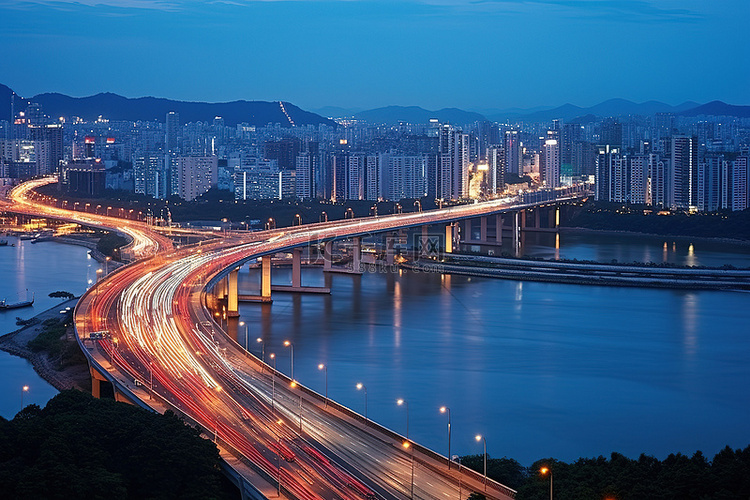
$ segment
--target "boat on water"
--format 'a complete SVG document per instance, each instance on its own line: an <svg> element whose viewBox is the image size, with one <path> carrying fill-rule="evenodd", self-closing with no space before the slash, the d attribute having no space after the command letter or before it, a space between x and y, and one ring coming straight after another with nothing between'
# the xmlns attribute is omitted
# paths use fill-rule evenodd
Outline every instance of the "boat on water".
<svg viewBox="0 0 750 500"><path fill-rule="evenodd" d="M0 240L0 246L8 246L9 244L10 243L6 240Z"/></svg>
<svg viewBox="0 0 750 500"><path fill-rule="evenodd" d="M0 310L6 310L15 309L32 306L34 302L34 296L32 293L32 297L30 300L26 300L13 303L7 303L6 299L0 300Z"/></svg>

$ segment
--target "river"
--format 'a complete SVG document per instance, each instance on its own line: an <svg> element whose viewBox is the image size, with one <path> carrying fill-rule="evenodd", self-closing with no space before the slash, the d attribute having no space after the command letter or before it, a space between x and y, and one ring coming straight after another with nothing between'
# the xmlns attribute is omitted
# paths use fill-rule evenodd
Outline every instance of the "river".
<svg viewBox="0 0 750 500"><path fill-rule="evenodd" d="M320 362L328 365L328 392L333 399L364 413L365 395L355 387L359 381L367 387L368 417L405 434L408 410L395 404L398 397L408 402L410 438L447 454L447 417L437 410L444 404L452 410L452 454L482 453L474 435L485 435L490 456L515 458L525 465L548 455L567 461L617 451L633 458L644 452L662 458L673 452L713 454L724 446L745 447L750 443L748 385L750 381L750 339L747 334L749 294L738 292L692 291L578 286L405 272L398 274L333 275L331 296L275 294L273 305L243 304L240 312L247 325L251 351L261 353L256 338L263 337L266 353L276 352L279 370L290 373L290 349L283 347L283 340L293 341L295 378L321 393L325 392L325 372L317 369ZM625 262L663 259L680 264L750 266L749 248L713 242L587 234L562 234L558 243L554 234L527 238L524 249L527 255ZM80 293L95 274L96 264L86 258L85 249L49 243L25 245L17 249L0 249L1 290L11 298L9 287L36 289L38 311L47 307L39 301L50 291L64 289ZM12 415L20 405L20 388L30 370L23 360L6 368L7 354L0 354L2 416ZM305 269L302 283L312 285L324 283L320 269ZM242 270L240 283L243 290L257 286L257 271ZM289 269L274 269L275 282L289 281ZM25 254L6 265L5 252ZM1 317L5 331L14 328L12 320ZM244 344L245 330L239 328L239 341Z"/></svg>
<svg viewBox="0 0 750 500"><path fill-rule="evenodd" d="M16 246L0 247L0 298L12 302L34 297L33 307L0 312L0 334L11 332L18 328L15 323L15 317L29 318L60 303L61 299L51 299L48 294L59 290L68 291L77 295L84 292L90 279L96 279L97 262L88 257L88 248L48 242L34 244L11 237L2 237ZM0 350L0 417L11 418L21 409L22 399L24 404L36 403L42 406L58 392L37 375L28 361ZM22 386L29 386L29 391L22 395Z"/></svg>

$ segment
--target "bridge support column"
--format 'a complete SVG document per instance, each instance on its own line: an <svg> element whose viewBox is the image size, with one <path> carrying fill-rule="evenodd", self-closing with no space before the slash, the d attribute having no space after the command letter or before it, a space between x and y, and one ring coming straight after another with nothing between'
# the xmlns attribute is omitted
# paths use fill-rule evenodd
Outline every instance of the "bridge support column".
<svg viewBox="0 0 750 500"><path fill-rule="evenodd" d="M297 288L301 288L301 261L302 249L298 248L294 248L292 255L292 287Z"/></svg>
<svg viewBox="0 0 750 500"><path fill-rule="evenodd" d="M262 299L269 299L271 296L271 255L267 255L262 257L261 262L261 266L262 270L261 275L261 295Z"/></svg>
<svg viewBox="0 0 750 500"><path fill-rule="evenodd" d="M453 224L447 224L445 228L445 253L453 253Z"/></svg>
<svg viewBox="0 0 750 500"><path fill-rule="evenodd" d="M324 258L324 271L330 271L332 267L332 259L333 241L328 241L324 243L323 260Z"/></svg>
<svg viewBox="0 0 750 500"><path fill-rule="evenodd" d="M560 217L560 207L556 206L550 215L550 228L554 229L555 231L559 231Z"/></svg>
<svg viewBox="0 0 750 500"><path fill-rule="evenodd" d="M90 367L90 373L92 385L92 397L99 399L102 397L102 384L108 384L110 383L98 370L91 366Z"/></svg>
<svg viewBox="0 0 750 500"><path fill-rule="evenodd" d="M361 254L362 242L361 237L355 237L352 241L352 272L359 272L361 269Z"/></svg>
<svg viewBox="0 0 750 500"><path fill-rule="evenodd" d="M519 243L520 229L520 211L513 212L512 231L512 240L514 248L517 248Z"/></svg>
<svg viewBox="0 0 750 500"><path fill-rule="evenodd" d="M502 214L497 214L495 215L496 221L495 225L496 227L496 231L495 240L497 245L502 245L502 236L503 222L503 218Z"/></svg>
<svg viewBox="0 0 750 500"><path fill-rule="evenodd" d="M534 227L538 229L541 228L541 208L536 208L538 209L534 210L535 218Z"/></svg>
<svg viewBox="0 0 750 500"><path fill-rule="evenodd" d="M238 308L238 280L239 270L235 269L230 272L228 276L228 283L227 313L228 317L239 317Z"/></svg>
<svg viewBox="0 0 750 500"><path fill-rule="evenodd" d="M487 243L487 231L488 221L486 216L480 218L480 241L483 243Z"/></svg>

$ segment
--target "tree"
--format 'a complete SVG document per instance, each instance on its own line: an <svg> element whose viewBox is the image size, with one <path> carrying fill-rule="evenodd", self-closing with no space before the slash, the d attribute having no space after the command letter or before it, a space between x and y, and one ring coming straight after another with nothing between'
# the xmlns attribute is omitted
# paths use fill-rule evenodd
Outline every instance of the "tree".
<svg viewBox="0 0 750 500"><path fill-rule="evenodd" d="M56 291L49 294L49 297L54 298L59 298L63 299L68 300L75 298L75 294L65 291Z"/></svg>

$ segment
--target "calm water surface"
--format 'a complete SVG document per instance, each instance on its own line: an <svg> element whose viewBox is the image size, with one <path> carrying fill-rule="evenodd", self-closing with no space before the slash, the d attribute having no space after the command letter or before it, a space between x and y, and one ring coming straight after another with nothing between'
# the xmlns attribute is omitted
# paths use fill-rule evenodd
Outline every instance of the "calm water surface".
<svg viewBox="0 0 750 500"><path fill-rule="evenodd" d="M48 242L33 244L13 238L2 237L17 246L0 247L0 298L13 302L24 299L33 294L35 301L33 307L0 312L0 333L4 334L17 329L15 322L17 316L27 319L60 303L60 299L50 299L47 294L59 290L64 290L79 295L86 289L88 280L96 278L97 262L88 258L87 248ZM25 360L0 351L0 417L11 418L21 409L22 387L27 384L29 388L23 399L24 404L36 403L42 406L58 392L37 375L30 364Z"/></svg>
<svg viewBox="0 0 750 500"><path fill-rule="evenodd" d="M482 453L473 436L478 433L486 435L490 455L512 457L527 465L540 457L553 456L566 460L618 451L635 458L642 452L662 457L671 452L701 450L711 455L727 444L738 448L750 444L750 393L749 294L737 292L693 292L533 283L413 273L394 274L334 275L332 296L275 294L273 305L242 305L242 318L250 325L251 350L258 348L253 339L263 336L267 352L278 353L278 368L289 373L289 350L281 345L286 338L294 342L295 377L312 388L324 392L324 374L316 368L322 362L328 365L329 396L363 413L365 395L354 387L358 381L367 385L369 417L404 434L406 430L406 408L395 405L398 397L409 401L410 437L445 454L447 450L446 417L437 411L442 404L451 407L453 428L452 453ZM96 263L87 259L86 249L50 243L31 245L26 242L19 248L0 248L0 297L34 289L37 312L56 304L45 295L59 289L80 293L95 276ZM561 235L560 248L555 248L555 235L544 235L526 244L525 254L596 260L644 261L648 255L664 256L663 240L610 238L590 235ZM7 418L20 409L20 387L27 383L33 387L26 400L43 404L55 391L37 378L27 362L0 352L0 414ZM750 266L748 248L693 242L668 240L667 257L679 263L696 258L696 264ZM0 313L2 331L14 330L14 316L31 317L32 311ZM303 284L323 284L322 272L312 269L304 271ZM245 290L257 286L257 275L243 270L240 284ZM289 269L273 270L278 284L289 280Z"/></svg>

